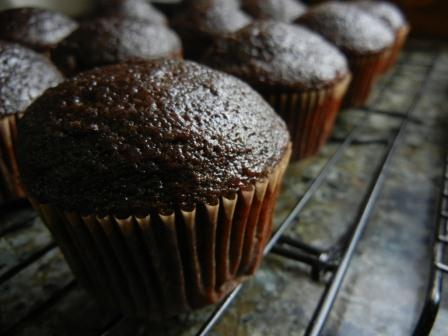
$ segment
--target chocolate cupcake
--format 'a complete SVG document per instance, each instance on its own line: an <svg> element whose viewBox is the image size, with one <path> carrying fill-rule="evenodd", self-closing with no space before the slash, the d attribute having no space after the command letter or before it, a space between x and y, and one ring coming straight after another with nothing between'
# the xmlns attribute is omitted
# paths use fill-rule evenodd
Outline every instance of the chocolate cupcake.
<svg viewBox="0 0 448 336"><path fill-rule="evenodd" d="M289 127L293 144L293 160L301 159L315 154L326 141L332 130L335 118L350 80L350 75L345 57L333 46L318 35L303 27L274 21L257 21L229 36L217 40L214 46L204 57L204 62L213 67L236 76L247 82L264 96L284 119Z"/></svg>
<svg viewBox="0 0 448 336"><path fill-rule="evenodd" d="M186 58L198 60L210 46L215 38L235 31L249 24L251 20L234 2L216 1L199 1L194 3L185 11L175 17L172 21L172 25L182 39Z"/></svg>
<svg viewBox="0 0 448 336"><path fill-rule="evenodd" d="M62 76L52 64L43 56L31 50L16 44L0 41L0 171L0 195L3 200L11 200L19 198L24 198L25 194L19 183L17 165L15 151L17 134L16 123L30 103L48 88L62 81Z"/></svg>
<svg viewBox="0 0 448 336"><path fill-rule="evenodd" d="M306 6L297 0L242 0L242 8L252 16L258 19L270 19L278 21L287 22L292 22L305 13L306 9Z"/></svg>
<svg viewBox="0 0 448 336"><path fill-rule="evenodd" d="M100 17L121 17L133 19L138 19L147 21L153 24L163 25L167 25L168 23L167 19L164 14L157 9L148 2L144 0L104 0L100 2L100 6L99 11L97 15Z"/></svg>
<svg viewBox="0 0 448 336"><path fill-rule="evenodd" d="M304 25L317 32L334 44L344 52L347 57L352 75L352 81L348 90L346 98L344 102L346 106L353 107L360 106L364 104L368 98L372 86L390 57L394 41L394 37L390 29L380 20L353 5L335 2L328 2L312 8L296 22Z"/></svg>
<svg viewBox="0 0 448 336"><path fill-rule="evenodd" d="M17 8L5 10L0 12L0 39L7 41L19 43L36 51L48 54L55 46L59 42L77 28L77 23L71 19L59 13L44 9L24 7L26 8Z"/></svg>
<svg viewBox="0 0 448 336"><path fill-rule="evenodd" d="M174 32L165 26L154 25L142 20L115 17L113 18L103 18L81 24L80 27L59 44L52 54L52 59L67 76L99 66L138 60L150 60L164 58L182 58L182 46L180 40Z"/></svg>
<svg viewBox="0 0 448 336"><path fill-rule="evenodd" d="M395 39L393 48L389 59L383 68L383 72L387 71L395 65L396 61L409 33L410 27L403 14L397 6L388 2L380 1L357 0L352 3L373 16L383 21L395 34Z"/></svg>
<svg viewBox="0 0 448 336"><path fill-rule="evenodd" d="M82 283L102 301L128 315L156 319L217 302L247 276L255 272L271 229L272 214L290 150L289 135L283 122L266 102L247 85L237 79L194 63L174 60L120 64L96 69L81 74L48 91L31 106L19 124L19 133L29 135L19 139L18 155L23 180L33 204L56 239L72 269Z"/></svg>

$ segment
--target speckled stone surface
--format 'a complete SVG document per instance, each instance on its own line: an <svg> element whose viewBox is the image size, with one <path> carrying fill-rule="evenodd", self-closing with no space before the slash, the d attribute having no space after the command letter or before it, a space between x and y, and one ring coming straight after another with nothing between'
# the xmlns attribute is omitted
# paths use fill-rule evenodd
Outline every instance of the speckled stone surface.
<svg viewBox="0 0 448 336"><path fill-rule="evenodd" d="M419 103L391 165L385 184L352 263L323 335L332 336L409 335L420 312L426 288L436 197L442 172L442 152L447 141L448 114L446 93L448 88L448 45L438 60L424 96ZM265 260L257 275L247 282L237 299L209 335L217 336L302 335L323 288L325 277L318 283L310 279L309 267L271 254ZM356 142L347 149L322 186L308 204L288 234L320 246L330 246L353 220L363 195L385 147L375 140L387 138L398 125L399 119L378 113L368 117L367 125L356 133ZM56 249L52 250L41 258L0 285L0 330L10 326L65 285L72 278ZM98 306L79 286L68 292L29 323L16 330L16 335L100 335L114 320L115 314ZM377 98L373 95L370 106L380 110L404 113L424 76L425 69L435 49L424 44L416 44L420 51L414 49L403 56L404 65L396 68L386 93ZM290 166L276 213L276 226L283 220L312 179L339 145L337 140L329 143L317 157ZM107 335L194 335L213 309L209 307L194 313L177 317L160 324L146 325L142 322L126 319L116 323ZM34 224L21 230L15 230L0 238L0 276L22 259L21 255L39 249L48 242L41 223L37 219ZM334 134L335 139L344 138L348 130L362 118L364 111L350 110L340 114ZM448 319L448 289L445 285L444 302L432 335L445 336ZM0 233L6 226L12 226L16 218L1 216ZM389 79L385 78L377 87L377 91ZM30 212L24 211L20 216L29 216Z"/></svg>

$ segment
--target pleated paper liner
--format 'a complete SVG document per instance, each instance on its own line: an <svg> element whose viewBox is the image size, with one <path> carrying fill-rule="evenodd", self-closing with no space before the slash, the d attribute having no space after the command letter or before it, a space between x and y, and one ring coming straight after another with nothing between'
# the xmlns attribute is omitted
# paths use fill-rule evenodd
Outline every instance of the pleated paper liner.
<svg viewBox="0 0 448 336"><path fill-rule="evenodd" d="M289 160L290 152L289 147L284 157L267 179L261 179L249 188L240 191L231 198L222 197L216 204L202 204L191 210L176 209L172 214L164 215L154 211L144 217L131 216L123 219L108 216L100 218L94 215L83 216L73 212L65 212L50 204L42 204L31 198L32 203L53 235L75 275L84 286L103 303L127 315L155 320L218 302L246 277L254 273L261 260L264 247L271 232L272 216L283 175Z"/></svg>
<svg viewBox="0 0 448 336"><path fill-rule="evenodd" d="M349 65L352 76L352 80L347 91L343 104L344 107L359 107L364 105L369 97L372 88L384 67L387 63L389 61L392 49L389 49L375 54L359 56L348 56Z"/></svg>
<svg viewBox="0 0 448 336"><path fill-rule="evenodd" d="M3 200L8 201L27 197L23 189L20 185L19 178L19 174L15 151L17 135L17 129L16 125L19 118L20 118L20 114L13 114L0 119L0 159L1 181L1 195Z"/></svg>
<svg viewBox="0 0 448 336"><path fill-rule="evenodd" d="M402 27L396 32L395 41L389 58L382 70L382 74L390 70L396 63L399 55L405 43L410 30L410 25L406 25Z"/></svg>
<svg viewBox="0 0 448 336"><path fill-rule="evenodd" d="M339 110L350 80L350 76L348 75L335 84L325 89L315 90L310 90L302 92L290 92L278 93L274 92L263 94L265 98L274 108L279 115L285 120L290 132L293 146L292 155L292 161L298 160L315 155L326 142L331 134L337 113Z"/></svg>

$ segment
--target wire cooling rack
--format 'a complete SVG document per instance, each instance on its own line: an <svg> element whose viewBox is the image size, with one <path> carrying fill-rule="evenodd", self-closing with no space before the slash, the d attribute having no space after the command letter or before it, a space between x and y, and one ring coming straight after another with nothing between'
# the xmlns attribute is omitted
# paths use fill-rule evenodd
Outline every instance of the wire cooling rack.
<svg viewBox="0 0 448 336"><path fill-rule="evenodd" d="M337 142L339 146L314 179L310 181L305 191L298 196L295 204L289 209L289 213L279 225L269 241L264 251L264 255L273 254L310 266L312 280L323 282L325 286L305 331L305 335L313 336L320 335L327 321L363 233L378 199L390 166L398 147L409 124L419 123L412 114L426 92L430 76L434 73L438 58L437 43L432 45L431 61L423 64L413 64L425 72L424 78L420 81L418 90L405 113L389 109L378 110L368 106L363 108L364 115L343 138L333 138L333 142ZM40 229L35 229L39 220L34 212L26 203L4 206L0 212L0 242L10 234L23 235L25 241L19 255L4 258L5 262L0 267L0 290L4 291L0 298L0 314L9 317L1 319L0 334L9 335L19 334L25 328L33 327L33 323L54 306L62 304L70 305L70 299L78 285L60 256L57 247L40 223ZM353 221L337 241L328 248L323 249L288 235L288 229L297 223L302 211L318 191L350 146L365 141L372 142L383 146L384 150L381 158L373 173L360 207L353 217ZM414 336L429 335L437 315L441 300L444 274L448 272L448 266L445 262L445 249L448 242L448 159L447 157L440 198L433 242L433 255L427 292L420 318L416 323ZM393 131L387 139L359 140L356 135L371 115L381 115L399 122L399 126ZM237 287L219 304L212 310L193 334L200 336L209 334L239 296L244 283ZM79 321L79 325L90 324L89 335L112 335L125 318L110 312L104 312L88 321ZM46 279L37 279L33 276L49 263L57 264L58 274L47 274L46 277L55 277L59 285L55 288L46 286ZM382 84L376 99L381 99L387 92L394 78L393 74ZM408 57L403 57L397 67L409 65ZM21 295L28 286L32 287L31 294ZM74 329L73 325L67 322L66 329ZM33 236L32 243L28 243L29 236ZM82 327L77 326L80 330L79 334L83 334ZM14 300L19 300L21 304L14 304ZM28 301L37 302L30 305Z"/></svg>

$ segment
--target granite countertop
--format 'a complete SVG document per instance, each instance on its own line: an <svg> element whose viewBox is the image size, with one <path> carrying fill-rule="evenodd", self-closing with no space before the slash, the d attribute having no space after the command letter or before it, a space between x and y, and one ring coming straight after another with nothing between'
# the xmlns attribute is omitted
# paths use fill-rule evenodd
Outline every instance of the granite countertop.
<svg viewBox="0 0 448 336"><path fill-rule="evenodd" d="M327 336L378 335L409 335L420 312L426 289L431 255L430 243L433 235L436 202L443 168L443 152L446 148L448 120L448 45L439 44L441 51L424 96L420 100L394 157L385 183L348 272L323 334ZM9 277L0 286L0 330L13 325L57 292L60 297L16 331L15 335L99 335L112 324L114 328L106 335L194 335L214 307L177 317L160 324L147 325L138 321L125 319L117 323L113 314L100 307L78 286L73 284L73 278L57 248L52 248L50 235L39 220L30 220L26 226L10 230L0 238L0 278ZM318 283L311 280L308 266L270 254L264 261L256 276L247 281L237 299L209 335L255 336L260 335L302 335L324 286L325 276ZM357 141L349 147L330 173L325 182L310 201L287 234L322 247L331 246L353 220L374 171L384 152L384 143L380 141L388 138L399 124L401 119L378 113L371 113L364 127L356 133ZM436 49L423 42L414 41L401 58L404 65L397 67L378 84L369 105L372 109L405 113L424 76ZM362 110L348 110L340 113L332 140L317 157L291 165L288 169L275 220L276 226L282 221L332 154L340 145L339 140L367 113ZM448 317L448 288L445 289L444 300L432 336L446 335ZM19 221L34 216L31 209L23 209L12 214L0 217L0 233L6 227L13 227ZM11 277L11 269L37 252L42 251L41 255ZM391 83L385 93L379 95L383 83Z"/></svg>

